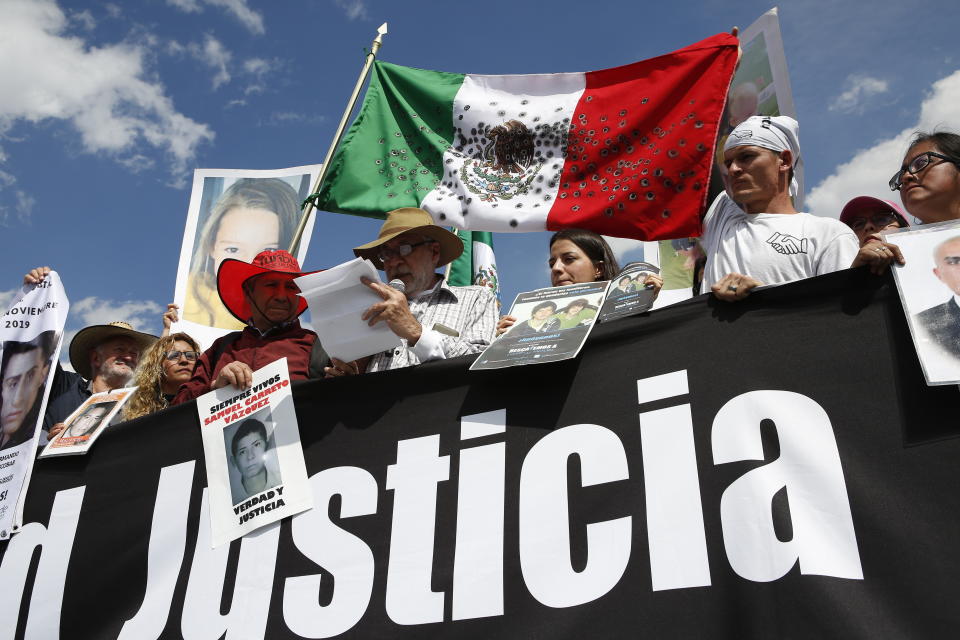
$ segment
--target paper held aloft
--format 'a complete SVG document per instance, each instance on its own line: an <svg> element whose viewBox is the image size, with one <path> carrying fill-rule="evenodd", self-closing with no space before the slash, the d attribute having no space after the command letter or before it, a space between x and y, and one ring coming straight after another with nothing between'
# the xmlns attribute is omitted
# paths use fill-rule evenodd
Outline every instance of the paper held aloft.
<svg viewBox="0 0 960 640"><path fill-rule="evenodd" d="M375 282L380 282L379 275L370 260L357 258L321 272L303 276L295 279L310 308L312 324L326 352L331 356L347 362L393 348L400 344L400 340L382 321L371 328L360 317L365 310L383 299L359 280L364 276Z"/></svg>

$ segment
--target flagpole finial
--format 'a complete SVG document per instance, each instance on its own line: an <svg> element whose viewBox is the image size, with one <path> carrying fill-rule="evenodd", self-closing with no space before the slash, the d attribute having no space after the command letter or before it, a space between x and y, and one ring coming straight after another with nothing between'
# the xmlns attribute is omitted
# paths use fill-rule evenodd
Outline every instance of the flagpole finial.
<svg viewBox="0 0 960 640"><path fill-rule="evenodd" d="M377 30L377 35L374 40L371 46L371 51L375 56L382 44L382 37L387 34L388 30L388 23L384 22Z"/></svg>

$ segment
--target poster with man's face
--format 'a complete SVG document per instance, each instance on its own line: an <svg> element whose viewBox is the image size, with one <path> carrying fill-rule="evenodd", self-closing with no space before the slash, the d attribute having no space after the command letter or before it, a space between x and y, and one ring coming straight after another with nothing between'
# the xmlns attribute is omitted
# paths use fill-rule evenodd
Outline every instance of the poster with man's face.
<svg viewBox="0 0 960 640"><path fill-rule="evenodd" d="M251 497L278 486L283 482L272 437L273 427L270 408L265 408L240 421L230 424L224 430L224 443L230 466L230 485L233 504L237 505Z"/></svg>
<svg viewBox="0 0 960 640"><path fill-rule="evenodd" d="M884 234L887 240L899 246L905 257L906 265L894 269L894 275L919 358L928 384L932 385L960 383L960 223L953 221Z"/></svg>

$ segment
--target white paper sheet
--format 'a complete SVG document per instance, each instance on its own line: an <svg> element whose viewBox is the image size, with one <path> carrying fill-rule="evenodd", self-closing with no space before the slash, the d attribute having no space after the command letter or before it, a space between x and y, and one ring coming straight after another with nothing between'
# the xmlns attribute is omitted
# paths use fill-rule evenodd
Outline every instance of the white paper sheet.
<svg viewBox="0 0 960 640"><path fill-rule="evenodd" d="M331 356L347 362L393 348L400 344L400 339L382 322L371 328L361 317L365 310L383 299L360 281L362 276L381 283L376 269L369 260L357 258L325 271L300 277L295 280L310 308L312 323L326 352Z"/></svg>

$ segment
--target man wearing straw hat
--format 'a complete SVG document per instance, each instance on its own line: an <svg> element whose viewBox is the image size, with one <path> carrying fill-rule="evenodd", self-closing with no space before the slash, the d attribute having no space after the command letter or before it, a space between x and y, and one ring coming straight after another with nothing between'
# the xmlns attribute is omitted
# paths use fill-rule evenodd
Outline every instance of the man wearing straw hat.
<svg viewBox="0 0 960 640"><path fill-rule="evenodd" d="M187 402L211 390L230 385L240 388L251 387L253 371L281 358L286 358L291 380L323 377L323 371L329 360L314 332L301 326L298 318L307 308L307 301L298 295L300 291L293 279L305 274L292 254L282 250L267 250L258 254L251 263L233 259L225 259L217 271L217 288L221 301L232 315L248 325L245 329L222 336L198 359L192 378L182 385L172 404Z"/></svg>
<svg viewBox="0 0 960 640"><path fill-rule="evenodd" d="M403 341L400 347L372 356L366 366L366 372L396 369L429 361L479 353L489 344L493 337L498 315L495 295L487 288L476 286L449 286L441 275L434 272L456 259L463 251L462 241L453 233L434 224L428 212L418 208L402 208L389 212L376 240L355 248L354 255L371 260L376 267L384 271L390 286L364 279L364 283L383 299L369 308L361 315L371 326L382 321ZM362 364L336 361L327 370L327 375L338 376L361 373Z"/></svg>
<svg viewBox="0 0 960 640"><path fill-rule="evenodd" d="M49 431L49 437L53 437L63 429L63 421L92 394L127 386L131 381L141 354L157 340L156 336L136 331L127 322L117 321L108 324L89 326L78 332L71 342L69 350L70 361L76 373L64 371L59 367L53 381L44 420L44 430Z"/></svg>

